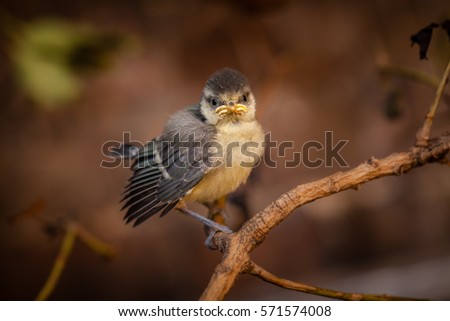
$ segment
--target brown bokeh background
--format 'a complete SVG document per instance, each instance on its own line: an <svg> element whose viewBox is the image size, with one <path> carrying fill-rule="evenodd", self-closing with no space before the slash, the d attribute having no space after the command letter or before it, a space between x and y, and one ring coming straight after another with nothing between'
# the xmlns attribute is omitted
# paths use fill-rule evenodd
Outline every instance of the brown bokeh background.
<svg viewBox="0 0 450 321"><path fill-rule="evenodd" d="M238 69L247 75L257 99L261 123L276 141L294 140L297 151L308 140L323 142L325 131L333 131L335 140L350 140L341 153L351 168L368 159L404 150L414 143L415 135L434 96L434 89L412 80L394 76L380 75L380 65L388 64L408 67L439 77L443 71L450 49L445 32L437 29L426 61L418 61L418 47L410 47L409 36L431 22L449 18L449 0L412 1L255 1L76 1L66 2L45 0L2 3L3 11L26 22L45 17L55 17L77 23L86 23L99 29L132 37L132 45L116 56L109 68L82 77L84 92L77 100L51 110L41 108L23 93L14 78L14 69L8 54L11 43L3 34L0 66L1 122L0 299L29 300L36 296L48 275L58 251L62 235L49 236L39 221L23 217L12 222L8 219L38 202L43 205L40 215L56 223L74 219L98 237L117 248L118 254L112 261L106 261L78 242L51 300L193 300L199 297L221 256L203 245L205 235L199 223L174 212L161 219L156 217L135 229L123 223L119 202L122 189L130 173L127 168L106 169L101 167L103 142L122 139L122 132L132 132L132 139L144 142L159 134L170 114L199 99L205 80L214 70L228 66ZM399 177L387 177L367 184L357 191L348 191L320 200L296 210L288 220L276 228L253 254L254 261L282 277L343 291L378 293L436 299L450 299L450 174L447 166L429 165ZM332 167L311 169L302 166L287 169L281 163L275 168L260 166L245 191L250 211L253 215L289 188L345 169L334 163ZM234 300L307 300L320 298L280 289L243 275L227 297ZM432 135L438 135L449 128L449 97L439 108ZM230 205L227 211L235 218L243 214L236 206Z"/></svg>

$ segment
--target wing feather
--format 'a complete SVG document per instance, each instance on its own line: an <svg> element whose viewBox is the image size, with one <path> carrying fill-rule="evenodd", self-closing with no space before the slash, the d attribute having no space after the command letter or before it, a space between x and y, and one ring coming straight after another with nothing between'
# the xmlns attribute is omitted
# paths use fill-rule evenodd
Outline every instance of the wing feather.
<svg viewBox="0 0 450 321"><path fill-rule="evenodd" d="M123 207L127 212L124 218L127 223L134 221L135 227L160 211L161 217L165 215L178 204L178 203L195 185L199 183L209 169L205 161L206 157L202 148L205 143L212 139L215 132L213 127L204 123L194 115L191 111L187 110L174 115L167 125L163 135L155 139L140 150L132 167L133 175L129 180L124 192L122 202L126 202Z"/></svg>

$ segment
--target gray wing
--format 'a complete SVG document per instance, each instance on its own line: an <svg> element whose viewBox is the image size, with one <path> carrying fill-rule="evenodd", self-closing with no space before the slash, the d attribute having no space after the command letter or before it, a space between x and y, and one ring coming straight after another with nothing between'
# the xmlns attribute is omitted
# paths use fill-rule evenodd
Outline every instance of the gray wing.
<svg viewBox="0 0 450 321"><path fill-rule="evenodd" d="M138 155L139 151L139 147L131 144L125 143L123 144L122 144L118 147L113 147L109 155L116 158L131 159L135 158Z"/></svg>
<svg viewBox="0 0 450 321"><path fill-rule="evenodd" d="M191 111L187 110L175 114L169 121L163 134L151 142L139 151L132 169L133 173L125 190L123 199L125 203L122 209L128 209L125 218L127 223L134 221L134 226L138 225L160 211L162 216L166 214L202 179L209 169L208 158L203 148L207 142L211 140L215 133L214 128L195 116Z"/></svg>

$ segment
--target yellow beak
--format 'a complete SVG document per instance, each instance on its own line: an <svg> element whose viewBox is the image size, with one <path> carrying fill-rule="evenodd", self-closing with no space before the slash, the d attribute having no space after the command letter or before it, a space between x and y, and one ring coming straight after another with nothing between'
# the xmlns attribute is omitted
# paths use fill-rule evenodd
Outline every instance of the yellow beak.
<svg viewBox="0 0 450 321"><path fill-rule="evenodd" d="M248 111L248 107L242 104L236 104L234 105L229 106L225 105L219 106L219 107L215 109L216 114L217 114L220 116L231 114L231 113L239 115Z"/></svg>

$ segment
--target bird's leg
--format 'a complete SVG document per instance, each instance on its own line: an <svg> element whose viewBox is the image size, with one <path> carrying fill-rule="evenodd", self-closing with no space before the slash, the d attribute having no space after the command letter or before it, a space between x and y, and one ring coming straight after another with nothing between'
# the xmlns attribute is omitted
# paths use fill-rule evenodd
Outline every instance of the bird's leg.
<svg viewBox="0 0 450 321"><path fill-rule="evenodd" d="M212 247L210 246L211 244L212 238L217 231L220 231L226 233L233 233L233 231L226 226L214 221L188 209L183 201L181 201L176 208L176 209L182 213L192 217L201 222L208 230L208 237L205 242L208 247Z"/></svg>
<svg viewBox="0 0 450 321"><path fill-rule="evenodd" d="M220 225L225 225L225 219L226 217L225 208L227 197L228 196L224 196L213 202L204 205L208 207L208 218L217 223L222 224Z"/></svg>
<svg viewBox="0 0 450 321"><path fill-rule="evenodd" d="M226 202L226 196L225 196L213 202L204 204L208 209L208 219L222 226L226 226L225 222L225 218L226 214L224 210ZM214 243L213 238L217 230L212 229L205 225L204 228L207 235L207 239L206 239L205 243L209 248L213 249L217 249Z"/></svg>
<svg viewBox="0 0 450 321"><path fill-rule="evenodd" d="M227 227L218 223L215 222L199 214L184 207L177 207L177 210L183 213L196 219L208 227L216 231L221 231L225 233L232 233L233 231Z"/></svg>
<svg viewBox="0 0 450 321"><path fill-rule="evenodd" d="M197 213L188 209L184 201L180 201L176 208L176 209L182 213L192 217L204 224L205 228L206 228L208 237L205 241L206 246L211 249L217 249L217 247L214 243L213 238L216 232L219 231L226 233L232 233L233 231L226 226L216 222Z"/></svg>
<svg viewBox="0 0 450 321"><path fill-rule="evenodd" d="M220 231L226 233L232 233L233 231L227 227L211 220L195 212L188 209L184 206L178 206L176 209L182 213L192 217L203 223L207 232L207 238L205 241L205 245L209 248L213 250L218 249L214 242L213 238L217 231Z"/></svg>

